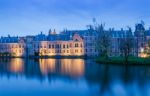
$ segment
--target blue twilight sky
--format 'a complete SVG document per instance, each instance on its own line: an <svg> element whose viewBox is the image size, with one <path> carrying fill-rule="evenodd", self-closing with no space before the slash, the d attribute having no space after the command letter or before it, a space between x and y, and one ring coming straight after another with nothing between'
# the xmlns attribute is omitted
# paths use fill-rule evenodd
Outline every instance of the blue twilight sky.
<svg viewBox="0 0 150 96"><path fill-rule="evenodd" d="M124 27L129 26L134 27L134 24L138 22L142 19L146 22L146 27L150 26L150 0L0 0L0 35L8 36L7 35L7 34L16 35L21 35L19 36L37 34L41 31L43 31L43 33L47 33L50 28L53 29L55 28L57 32L61 31L65 28L70 29L86 29L86 25L91 24L92 22L92 18L95 17L99 23L104 22L106 23L106 28L111 27L115 27L115 29L120 29L121 27L126 28Z"/></svg>

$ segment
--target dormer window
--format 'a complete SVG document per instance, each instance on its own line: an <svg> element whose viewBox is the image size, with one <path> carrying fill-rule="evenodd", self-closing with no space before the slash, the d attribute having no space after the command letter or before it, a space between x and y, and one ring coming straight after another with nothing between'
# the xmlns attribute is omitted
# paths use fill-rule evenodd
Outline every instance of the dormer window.
<svg viewBox="0 0 150 96"><path fill-rule="evenodd" d="M80 41L77 39L75 39L75 41Z"/></svg>

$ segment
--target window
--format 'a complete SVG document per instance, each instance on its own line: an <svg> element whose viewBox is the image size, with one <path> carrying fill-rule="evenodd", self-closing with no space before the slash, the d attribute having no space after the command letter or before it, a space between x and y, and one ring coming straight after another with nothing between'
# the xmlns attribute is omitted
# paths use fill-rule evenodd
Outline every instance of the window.
<svg viewBox="0 0 150 96"><path fill-rule="evenodd" d="M64 43L63 48L65 48L65 44Z"/></svg>
<svg viewBox="0 0 150 96"><path fill-rule="evenodd" d="M67 48L69 48L69 45L67 45Z"/></svg>
<svg viewBox="0 0 150 96"><path fill-rule="evenodd" d="M51 48L51 45L49 45L49 48Z"/></svg>
<svg viewBox="0 0 150 96"><path fill-rule="evenodd" d="M77 44L76 42L75 47L78 47L78 43Z"/></svg>
<svg viewBox="0 0 150 96"><path fill-rule="evenodd" d="M75 41L78 41L78 39L75 39Z"/></svg>
<svg viewBox="0 0 150 96"><path fill-rule="evenodd" d="M54 48L54 45L52 45L52 48Z"/></svg>
<svg viewBox="0 0 150 96"><path fill-rule="evenodd" d="M57 44L56 43L55 48L59 48L59 44Z"/></svg>
<svg viewBox="0 0 150 96"><path fill-rule="evenodd" d="M21 48L21 45L19 45L19 48Z"/></svg>
<svg viewBox="0 0 150 96"><path fill-rule="evenodd" d="M78 50L75 50L75 53L78 53Z"/></svg>
<svg viewBox="0 0 150 96"><path fill-rule="evenodd" d="M87 48L85 51L88 52Z"/></svg>

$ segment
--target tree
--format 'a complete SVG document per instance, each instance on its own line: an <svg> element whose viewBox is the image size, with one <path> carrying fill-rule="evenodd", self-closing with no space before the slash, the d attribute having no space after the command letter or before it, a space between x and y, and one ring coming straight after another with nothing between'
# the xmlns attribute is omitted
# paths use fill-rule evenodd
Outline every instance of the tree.
<svg viewBox="0 0 150 96"><path fill-rule="evenodd" d="M96 31L98 36L97 37L97 41L96 45L98 50L99 50L99 54L104 57L108 58L109 57L109 53L110 49L109 51L110 47L110 36L109 31L105 31L104 29L104 25L100 24L102 25L98 25L96 28Z"/></svg>
<svg viewBox="0 0 150 96"><path fill-rule="evenodd" d="M125 64L128 64L128 61L129 57L132 53L132 51L134 47L134 41L132 37L132 36L129 35L128 32L127 32L125 37L120 39L120 52L122 56L123 56L125 60ZM129 32L131 32L131 28L129 28Z"/></svg>

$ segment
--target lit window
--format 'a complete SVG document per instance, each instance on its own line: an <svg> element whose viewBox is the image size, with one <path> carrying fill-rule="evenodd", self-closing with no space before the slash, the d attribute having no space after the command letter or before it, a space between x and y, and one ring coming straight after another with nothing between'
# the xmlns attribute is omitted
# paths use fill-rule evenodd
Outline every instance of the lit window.
<svg viewBox="0 0 150 96"><path fill-rule="evenodd" d="M77 44L76 42L75 47L78 47L78 43Z"/></svg>

